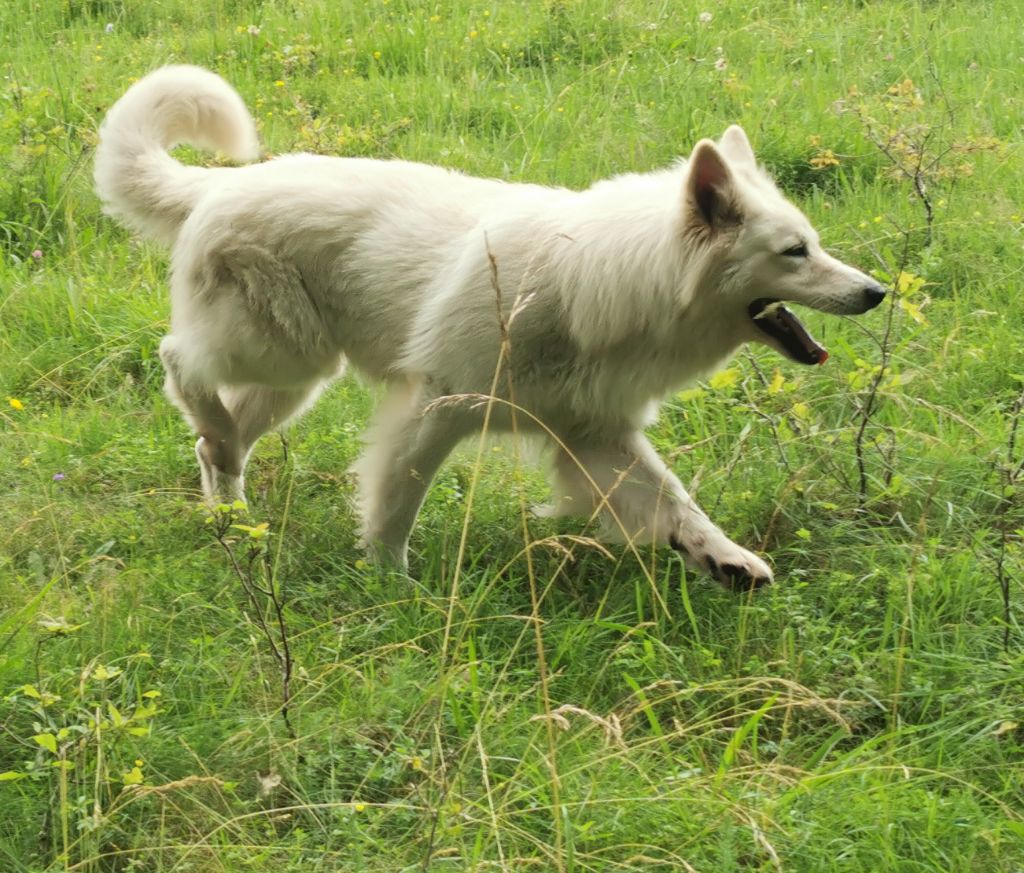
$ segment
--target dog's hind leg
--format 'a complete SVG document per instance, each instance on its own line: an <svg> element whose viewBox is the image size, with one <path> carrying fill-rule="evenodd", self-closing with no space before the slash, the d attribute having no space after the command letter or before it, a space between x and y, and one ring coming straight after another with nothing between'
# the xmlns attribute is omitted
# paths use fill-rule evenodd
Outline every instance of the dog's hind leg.
<svg viewBox="0 0 1024 873"><path fill-rule="evenodd" d="M209 503L244 499L242 476L244 457L237 425L219 396L216 387L209 385L187 372L179 338L169 334L162 340L159 354L166 370L165 390L169 398L181 411L194 430L200 435L195 447L196 456L199 463L204 496Z"/></svg>
<svg viewBox="0 0 1024 873"><path fill-rule="evenodd" d="M613 540L671 546L691 563L705 570L726 587L737 589L755 587L772 582L772 572L762 559L734 543L713 523L686 491L681 482L664 463L641 432L634 431L613 442L596 445L586 442L577 445L570 442L558 452L555 466L556 486L561 492L561 508L571 505L577 506L576 515L591 509L600 511L604 535Z"/></svg>
<svg viewBox="0 0 1024 873"><path fill-rule="evenodd" d="M366 450L352 467L358 481L358 502L362 525L362 541L375 558L402 568L407 566L408 538L430 483L439 467L455 445L471 428L467 413L449 406L430 407L430 395L413 386L401 385L393 388L377 410L366 436Z"/></svg>

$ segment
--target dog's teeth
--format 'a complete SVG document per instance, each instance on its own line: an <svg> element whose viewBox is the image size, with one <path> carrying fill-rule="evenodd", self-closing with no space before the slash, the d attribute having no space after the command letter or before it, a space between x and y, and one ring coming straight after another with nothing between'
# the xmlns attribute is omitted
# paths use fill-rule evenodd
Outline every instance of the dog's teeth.
<svg viewBox="0 0 1024 873"><path fill-rule="evenodd" d="M779 309L783 307L782 301L775 301L769 304L768 304L759 312L752 317L756 320L759 320L769 316L774 316Z"/></svg>

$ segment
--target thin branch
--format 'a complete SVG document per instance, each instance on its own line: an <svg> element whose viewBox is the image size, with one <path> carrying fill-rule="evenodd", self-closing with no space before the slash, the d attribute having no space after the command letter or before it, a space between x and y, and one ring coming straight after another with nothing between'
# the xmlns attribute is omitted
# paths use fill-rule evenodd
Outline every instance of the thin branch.
<svg viewBox="0 0 1024 873"><path fill-rule="evenodd" d="M297 742L298 736L290 717L291 685L294 664L291 652L285 612L285 602L275 581L275 573L271 554L262 542L250 540L243 565L239 560L234 543L227 535L235 518L233 511L215 513L214 537L228 558L232 570L241 586L250 607L242 613L256 624L267 643L270 653L277 665L282 687L279 710L289 738ZM273 614L273 627L267 622L265 611L269 607Z"/></svg>

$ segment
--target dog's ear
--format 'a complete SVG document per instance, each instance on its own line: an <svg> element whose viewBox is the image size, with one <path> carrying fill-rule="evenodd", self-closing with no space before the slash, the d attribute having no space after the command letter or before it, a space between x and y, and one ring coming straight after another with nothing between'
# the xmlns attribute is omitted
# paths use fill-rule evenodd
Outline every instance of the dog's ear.
<svg viewBox="0 0 1024 873"><path fill-rule="evenodd" d="M727 161L711 140L701 140L694 149L688 163L685 195L688 212L703 225L713 230L740 223L741 215L736 196L735 181Z"/></svg>
<svg viewBox="0 0 1024 873"><path fill-rule="evenodd" d="M725 131L719 143L720 150L726 158L736 164L745 164L751 166L756 166L756 159L750 141L741 126L733 124Z"/></svg>

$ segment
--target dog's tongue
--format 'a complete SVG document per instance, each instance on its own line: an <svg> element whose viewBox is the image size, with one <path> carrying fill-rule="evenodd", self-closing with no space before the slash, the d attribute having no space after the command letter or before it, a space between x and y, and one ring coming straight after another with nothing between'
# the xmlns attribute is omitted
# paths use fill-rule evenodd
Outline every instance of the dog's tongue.
<svg viewBox="0 0 1024 873"><path fill-rule="evenodd" d="M795 351L798 342L801 351L805 354L807 363L821 365L828 359L828 351L819 343L813 337L791 310L781 304L777 311L779 320L784 323L787 331L791 335L791 340L787 341L787 346L792 346Z"/></svg>
<svg viewBox="0 0 1024 873"><path fill-rule="evenodd" d="M829 357L827 350L814 339L794 313L780 302L764 299L754 301L749 310L752 320L757 327L783 344L792 360L809 365L822 365Z"/></svg>

